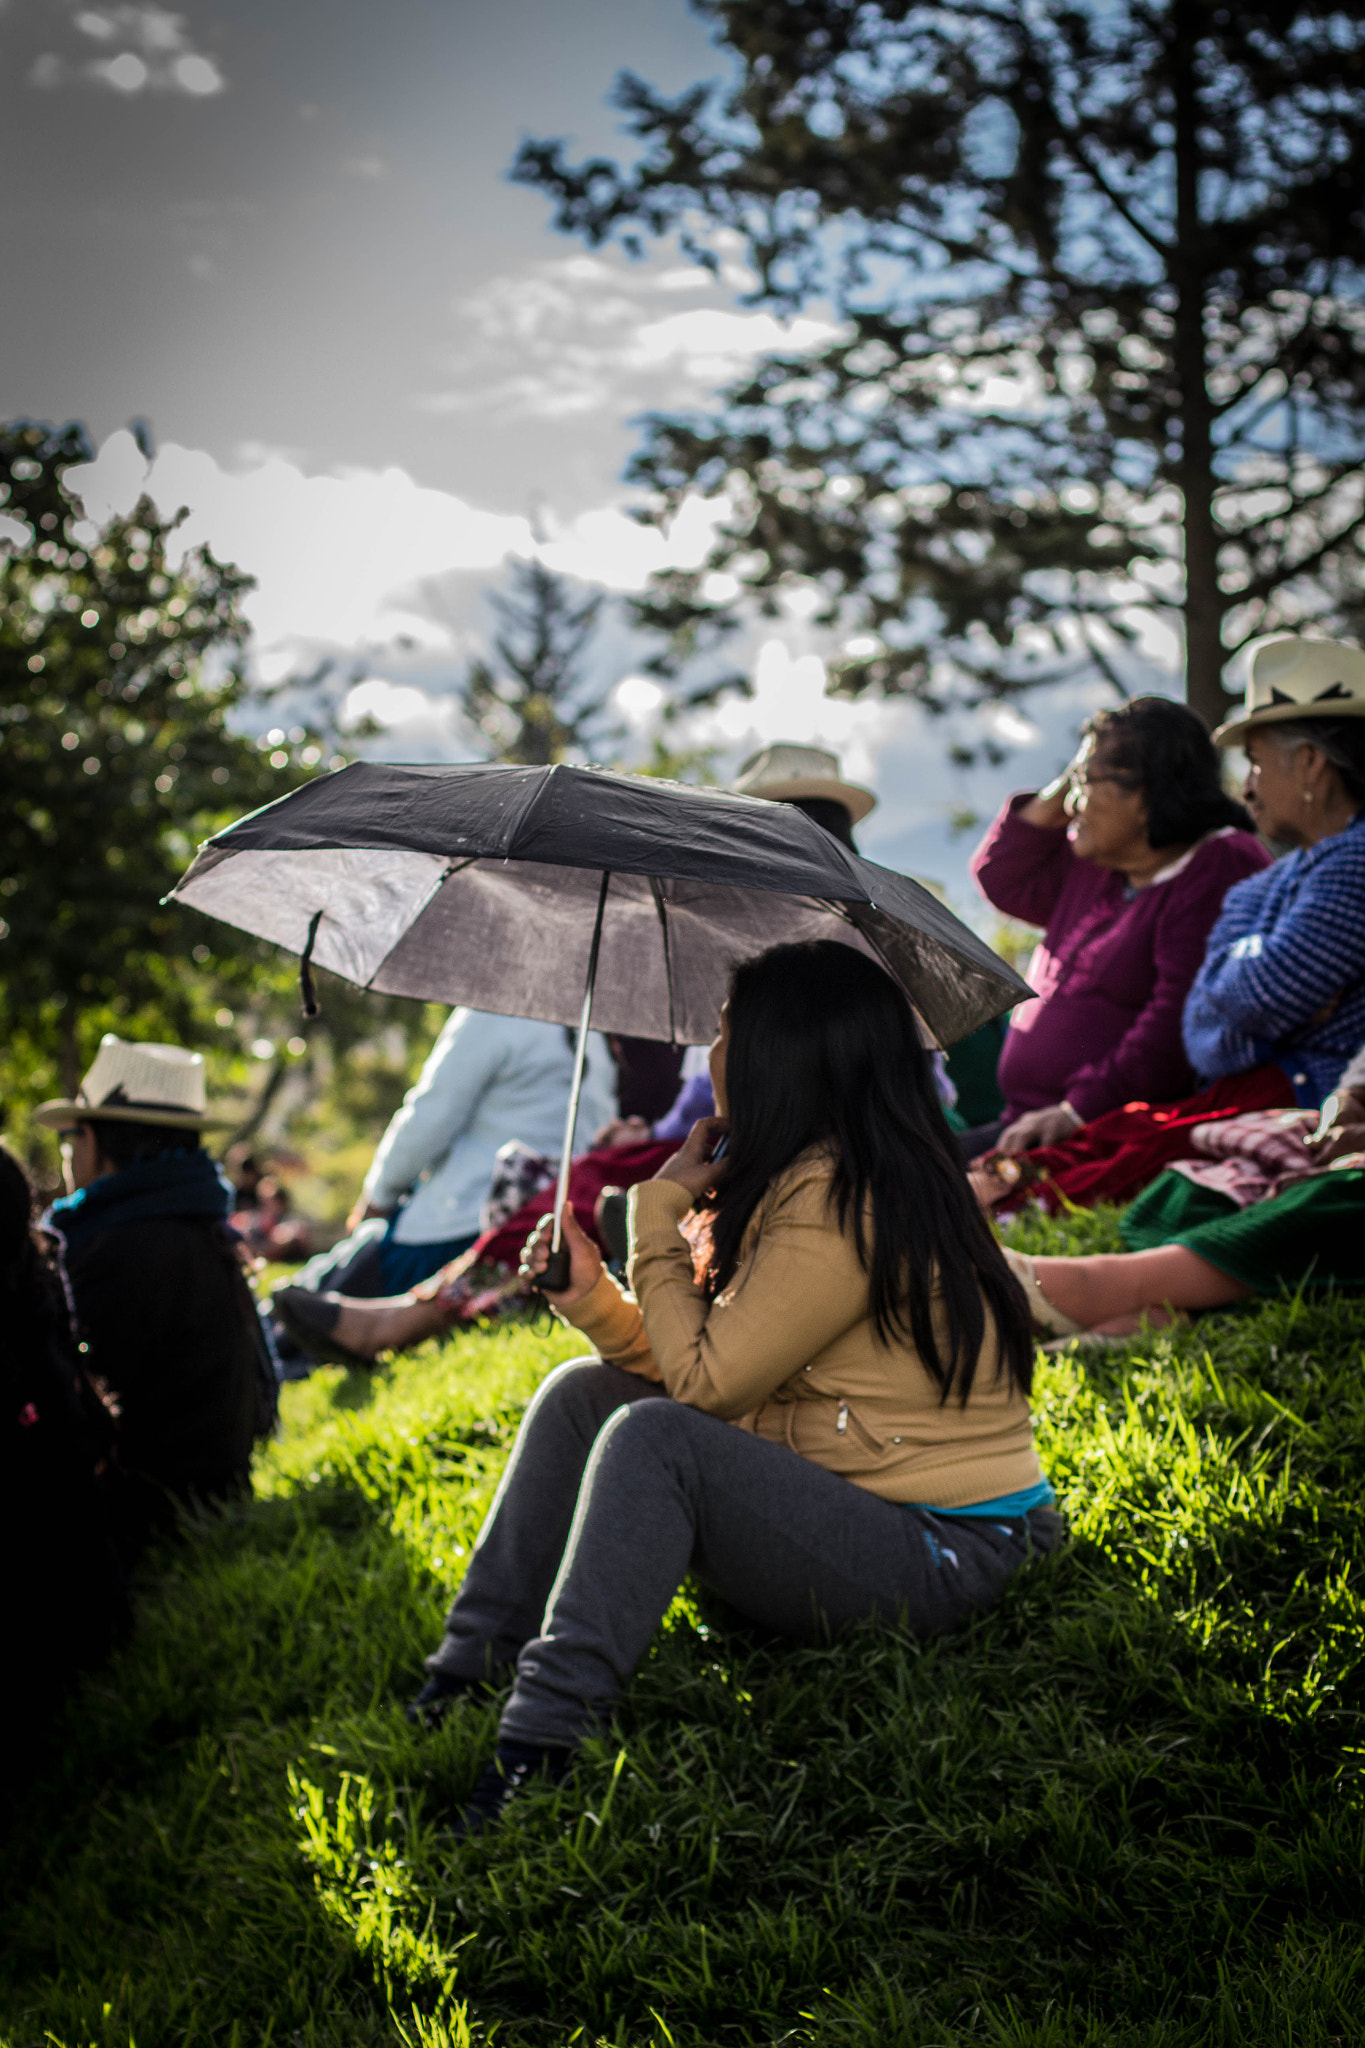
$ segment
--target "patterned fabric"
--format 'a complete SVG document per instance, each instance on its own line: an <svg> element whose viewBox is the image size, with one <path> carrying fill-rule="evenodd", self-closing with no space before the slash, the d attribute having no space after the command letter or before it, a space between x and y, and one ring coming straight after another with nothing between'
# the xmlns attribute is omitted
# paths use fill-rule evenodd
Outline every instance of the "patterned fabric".
<svg viewBox="0 0 1365 2048"><path fill-rule="evenodd" d="M973 1163L972 1178L980 1197L1002 1214L1035 1204L1053 1214L1068 1206L1089 1207L1101 1202L1127 1202L1175 1161L1193 1154L1192 1131L1198 1126L1251 1111L1292 1107L1293 1091L1282 1067L1273 1064L1227 1078L1181 1102L1160 1107L1138 1101L1089 1123L1067 1141L1006 1159L991 1154Z"/></svg>
<svg viewBox="0 0 1365 2048"><path fill-rule="evenodd" d="M1190 1062L1206 1082L1275 1061L1285 1069L1301 1106L1317 1106L1335 1085L1343 1067L1365 1040L1365 814L1362 810L1344 831L1290 855L1231 889L1184 1007L1183 1036Z"/></svg>
<svg viewBox="0 0 1365 2048"><path fill-rule="evenodd" d="M553 1185L558 1171L559 1159L546 1156L514 1139L499 1148L488 1190L481 1205L479 1221L480 1233L498 1230L538 1192Z"/></svg>
<svg viewBox="0 0 1365 2048"><path fill-rule="evenodd" d="M1239 1208L1271 1198L1298 1180L1340 1167L1365 1167L1365 1123L1345 1121L1324 1144L1309 1143L1320 1121L1316 1112L1297 1109L1278 1112L1257 1112L1194 1127L1190 1139L1198 1157L1177 1162L1171 1168L1197 1184L1223 1194Z"/></svg>

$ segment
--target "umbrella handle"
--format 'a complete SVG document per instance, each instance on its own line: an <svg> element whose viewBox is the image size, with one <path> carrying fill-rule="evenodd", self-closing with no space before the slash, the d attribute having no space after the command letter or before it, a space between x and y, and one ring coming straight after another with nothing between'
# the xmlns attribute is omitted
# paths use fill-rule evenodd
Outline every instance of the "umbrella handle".
<svg viewBox="0 0 1365 2048"><path fill-rule="evenodd" d="M565 1202L586 1056L587 1042L606 900L611 878L611 871L603 871L597 905L579 1025L572 1079L556 1186L551 1246L546 1268L539 1281L541 1288L551 1292L562 1292L569 1284L570 1249L562 1242L562 1214Z"/></svg>
<svg viewBox="0 0 1365 2048"><path fill-rule="evenodd" d="M570 1253L567 1244L562 1244L549 1253L545 1267L536 1284L542 1291L561 1292L568 1288L570 1280Z"/></svg>

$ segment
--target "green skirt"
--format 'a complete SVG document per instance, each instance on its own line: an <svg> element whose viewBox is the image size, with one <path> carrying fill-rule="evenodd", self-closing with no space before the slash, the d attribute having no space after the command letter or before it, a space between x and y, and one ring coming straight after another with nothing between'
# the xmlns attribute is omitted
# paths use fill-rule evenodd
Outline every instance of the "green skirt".
<svg viewBox="0 0 1365 2048"><path fill-rule="evenodd" d="M1239 1210L1227 1195L1202 1187L1174 1169L1167 1169L1130 1205L1119 1226L1126 1246L1133 1251L1178 1243L1260 1294L1276 1294L1283 1288L1365 1287L1365 1170L1329 1171L1300 1183L1275 1198Z"/></svg>

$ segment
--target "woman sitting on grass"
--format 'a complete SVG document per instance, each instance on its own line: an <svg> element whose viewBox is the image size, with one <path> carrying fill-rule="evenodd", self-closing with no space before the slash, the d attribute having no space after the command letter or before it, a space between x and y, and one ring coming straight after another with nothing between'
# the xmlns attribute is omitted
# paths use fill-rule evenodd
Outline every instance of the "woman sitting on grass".
<svg viewBox="0 0 1365 2048"><path fill-rule="evenodd" d="M1120 1226L1127 1253L1081 1257L1010 1258L1028 1291L1036 1322L1061 1339L1077 1335L1123 1338L1146 1326L1161 1327L1183 1312L1208 1310L1291 1289L1365 1288L1365 1051L1364 1047L1342 1075L1320 1118L1309 1112L1264 1112L1196 1128L1203 1158L1167 1169L1128 1209Z"/></svg>
<svg viewBox="0 0 1365 2048"><path fill-rule="evenodd" d="M512 1680L495 1756L478 1782L461 1831L484 1827L529 1775L561 1775L582 1738L609 1717L689 1568L754 1622L802 1640L864 1621L905 1622L923 1636L956 1628L996 1600L1029 1553L1055 1550L1064 1532L1034 1447L1029 1407L1033 1346L1025 1298L968 1190L909 1004L884 970L850 948L827 942L777 947L737 969L711 1061L719 1117L698 1122L679 1152L630 1194L631 1298L618 1287L566 1206L571 1282L550 1301L596 1348L551 1374L531 1403L412 1716L428 1719L470 1689ZM528 1273L544 1270L544 1228L527 1248ZM694 1211L701 1272L681 1225ZM729 1134L722 1165L712 1156L722 1130Z"/></svg>
<svg viewBox="0 0 1365 2048"><path fill-rule="evenodd" d="M1295 850L1230 889L1183 1008L1182 1032L1190 1063L1204 1085L1200 1094L1164 1104L1138 1099L1095 1120L1063 1142L1047 1142L1015 1159L987 1155L972 1170L982 1203L1003 1209L1031 1199L1048 1208L1129 1200L1174 1161L1191 1156L1193 1131L1211 1120L1265 1110L1319 1107L1365 1030L1365 651L1345 644L1287 638L1261 646L1253 660L1245 712L1213 735L1217 743L1244 745L1250 765L1243 796L1259 830L1268 839Z"/></svg>

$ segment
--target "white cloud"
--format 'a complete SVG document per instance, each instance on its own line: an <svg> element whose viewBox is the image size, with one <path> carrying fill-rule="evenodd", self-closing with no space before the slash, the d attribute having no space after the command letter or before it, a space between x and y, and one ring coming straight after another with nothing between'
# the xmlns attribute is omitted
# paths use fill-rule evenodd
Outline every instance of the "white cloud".
<svg viewBox="0 0 1365 2048"><path fill-rule="evenodd" d="M343 729L352 728L371 718L385 730L381 750L386 759L413 761L449 761L478 751L465 727L455 700L449 696L434 696L413 685L397 683L382 675L369 675L353 685L345 697L340 720Z"/></svg>
<svg viewBox="0 0 1365 2048"><path fill-rule="evenodd" d="M769 351L805 353L832 341L840 330L829 321L809 315L787 323L766 312L737 310L728 301L724 285L696 267L632 265L622 258L582 254L537 263L495 278L455 308L461 346L449 361L447 384L418 398L419 409L443 415L477 411L484 416L565 420L597 412L620 416L648 405L689 403ZM658 294L681 290L710 291L718 302L659 316Z"/></svg>
<svg viewBox="0 0 1365 2048"><path fill-rule="evenodd" d="M823 346L837 338L840 331L834 323L812 318L798 318L786 323L765 312L742 312L717 307L692 309L646 323L638 329L634 344L637 360L646 364L673 359L689 360L703 374L710 374L713 364L724 375L758 355L774 352L802 352Z"/></svg>
<svg viewBox="0 0 1365 2048"><path fill-rule="evenodd" d="M175 536L178 551L207 542L219 559L234 562L258 581L245 606L261 650L311 643L319 648L357 650L401 642L431 655L452 650L452 632L432 586L455 572L493 572L510 558L527 558L538 551L530 519L481 509L450 493L423 487L400 468L314 476L283 454L256 449L241 467L230 471L206 453L167 443L149 469L129 432L118 432L105 441L95 462L68 473L95 523L130 510L144 490L166 515L186 505L190 514ZM666 533L642 527L618 505L589 510L566 524L538 549L551 568L614 590L639 590L655 569L696 565L703 557L725 501L687 501Z"/></svg>
<svg viewBox="0 0 1365 2048"><path fill-rule="evenodd" d="M1003 704L992 708L988 720L995 737L1008 746L1019 748L1033 747L1041 741L1043 736L1040 728L1011 705Z"/></svg>
<svg viewBox="0 0 1365 2048"><path fill-rule="evenodd" d="M666 692L658 681L648 676L631 674L621 679L611 693L612 704L633 734L646 737L655 727L666 700Z"/></svg>
<svg viewBox="0 0 1365 2048"><path fill-rule="evenodd" d="M729 510L728 500L690 497L665 529L641 525L618 506L581 513L561 534L546 542L538 551L550 569L622 591L641 591L651 575L671 567L691 569L700 565L710 547L717 526Z"/></svg>
<svg viewBox="0 0 1365 2048"><path fill-rule="evenodd" d="M263 647L294 637L345 648L373 645L410 633L413 605L393 603L423 582L453 570L490 570L511 554L530 554L533 544L529 520L480 510L445 492L424 489L401 469L353 472L344 476L311 476L281 455L269 455L236 472L225 470L209 454L167 443L148 471L129 433L117 433L105 443L95 463L69 473L91 517L100 523L115 511L127 511L144 488L164 512L190 507L175 544L181 549L204 543L258 579L245 607Z"/></svg>
<svg viewBox="0 0 1365 2048"><path fill-rule="evenodd" d="M669 268L653 278L653 287L655 291L667 293L711 289L715 288L712 274L699 266L687 265Z"/></svg>
<svg viewBox="0 0 1365 2048"><path fill-rule="evenodd" d="M190 53L177 58L172 66L172 75L182 90L198 97L213 95L224 89L225 79L213 59L196 53Z"/></svg>
<svg viewBox="0 0 1365 2048"><path fill-rule="evenodd" d="M89 68L90 75L103 80L117 91L131 94L139 91L147 84L150 74L147 64L136 54L125 51L115 58L102 62L93 63Z"/></svg>
<svg viewBox="0 0 1365 2048"><path fill-rule="evenodd" d="M217 61L194 46L183 17L157 5L121 5L76 11L70 18L70 28L77 36L100 45L108 54L80 62L51 51L40 55L29 73L29 83L48 91L79 77L129 96L148 90L180 93L202 98L218 94L227 82Z"/></svg>

